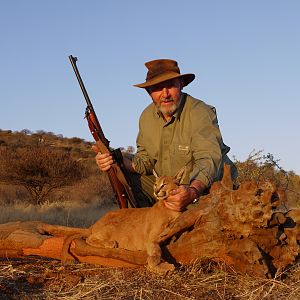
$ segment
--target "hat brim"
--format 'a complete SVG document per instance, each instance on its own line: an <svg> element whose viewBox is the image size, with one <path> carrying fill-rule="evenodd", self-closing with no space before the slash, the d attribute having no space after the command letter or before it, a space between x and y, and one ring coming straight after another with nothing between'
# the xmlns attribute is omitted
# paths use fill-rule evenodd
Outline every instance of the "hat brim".
<svg viewBox="0 0 300 300"><path fill-rule="evenodd" d="M160 83L165 81L177 78L182 78L183 80L183 86L187 86L190 83L195 79L195 74L180 74L173 72L168 72L170 73L165 73L158 76L143 83L134 85L136 87L142 88L146 88Z"/></svg>

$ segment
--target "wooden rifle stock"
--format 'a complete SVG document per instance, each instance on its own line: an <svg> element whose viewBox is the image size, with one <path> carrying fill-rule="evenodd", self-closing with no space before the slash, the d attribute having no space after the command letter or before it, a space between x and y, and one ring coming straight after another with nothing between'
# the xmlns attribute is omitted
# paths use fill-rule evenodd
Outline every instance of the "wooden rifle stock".
<svg viewBox="0 0 300 300"><path fill-rule="evenodd" d="M137 203L127 178L126 177L126 171L121 155L115 155L115 151L111 151L109 147L109 141L105 137L91 102L80 75L78 69L76 65L77 58L70 55L69 58L75 73L84 96L87 103L85 114L91 134L92 134L98 148L101 153L112 153L115 161L111 167L107 172L110 182L116 197L118 203L120 208L127 208L129 202L132 207L137 207Z"/></svg>

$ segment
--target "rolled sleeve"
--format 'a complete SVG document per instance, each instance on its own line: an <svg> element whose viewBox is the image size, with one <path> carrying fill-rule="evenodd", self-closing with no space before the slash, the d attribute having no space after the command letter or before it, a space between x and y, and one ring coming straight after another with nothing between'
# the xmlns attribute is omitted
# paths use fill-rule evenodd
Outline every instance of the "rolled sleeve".
<svg viewBox="0 0 300 300"><path fill-rule="evenodd" d="M140 131L140 133L138 134L136 146L137 144L137 152L134 156L132 160L132 165L135 171L140 174L148 175L153 173L154 165L155 163L153 159L151 159L146 150L142 145L143 145L143 136Z"/></svg>
<svg viewBox="0 0 300 300"><path fill-rule="evenodd" d="M193 160L194 162L192 170L190 174L190 181L195 180L193 179L199 180L205 184L208 188L210 186L217 176L222 160L222 150L221 152L222 139L218 124L217 117L215 111L213 107L206 106L204 111L202 110L201 114L197 114L193 113L191 117L192 118L193 130L191 146L193 153Z"/></svg>

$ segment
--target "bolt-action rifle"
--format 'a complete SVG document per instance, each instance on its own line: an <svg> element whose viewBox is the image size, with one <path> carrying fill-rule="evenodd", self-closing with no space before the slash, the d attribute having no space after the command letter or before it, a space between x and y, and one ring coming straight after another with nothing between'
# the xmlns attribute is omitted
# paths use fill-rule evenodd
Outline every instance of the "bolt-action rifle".
<svg viewBox="0 0 300 300"><path fill-rule="evenodd" d="M95 141L98 148L101 153L112 153L114 160L114 162L110 169L107 171L110 182L116 197L118 203L120 208L127 208L129 203L133 207L137 207L137 203L129 183L126 174L127 172L123 163L123 157L120 149L111 150L109 146L109 141L105 137L95 112L90 99L84 85L76 65L77 58L70 55L69 58L77 78L87 104L85 113L85 117L87 120L90 131Z"/></svg>

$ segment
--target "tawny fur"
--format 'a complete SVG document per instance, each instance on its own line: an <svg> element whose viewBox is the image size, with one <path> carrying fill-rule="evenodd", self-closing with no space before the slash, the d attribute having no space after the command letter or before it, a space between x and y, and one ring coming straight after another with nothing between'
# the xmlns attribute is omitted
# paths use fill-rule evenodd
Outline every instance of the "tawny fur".
<svg viewBox="0 0 300 300"><path fill-rule="evenodd" d="M86 243L94 247L107 248L120 248L134 251L143 250L147 252L148 256L148 268L157 273L163 275L170 271L174 270L174 265L167 263L162 260L162 253L158 238L161 232L165 230L171 222L173 222L181 213L170 210L165 207L163 200L168 197L170 191L178 188L185 176L186 172L186 168L182 168L174 177L168 176L164 176L158 177L154 171L156 181L154 187L154 194L158 200L154 206L149 208L135 208L123 209L110 212L100 219L93 225L89 229L86 233ZM65 244L70 244L72 238L71 235Z"/></svg>

